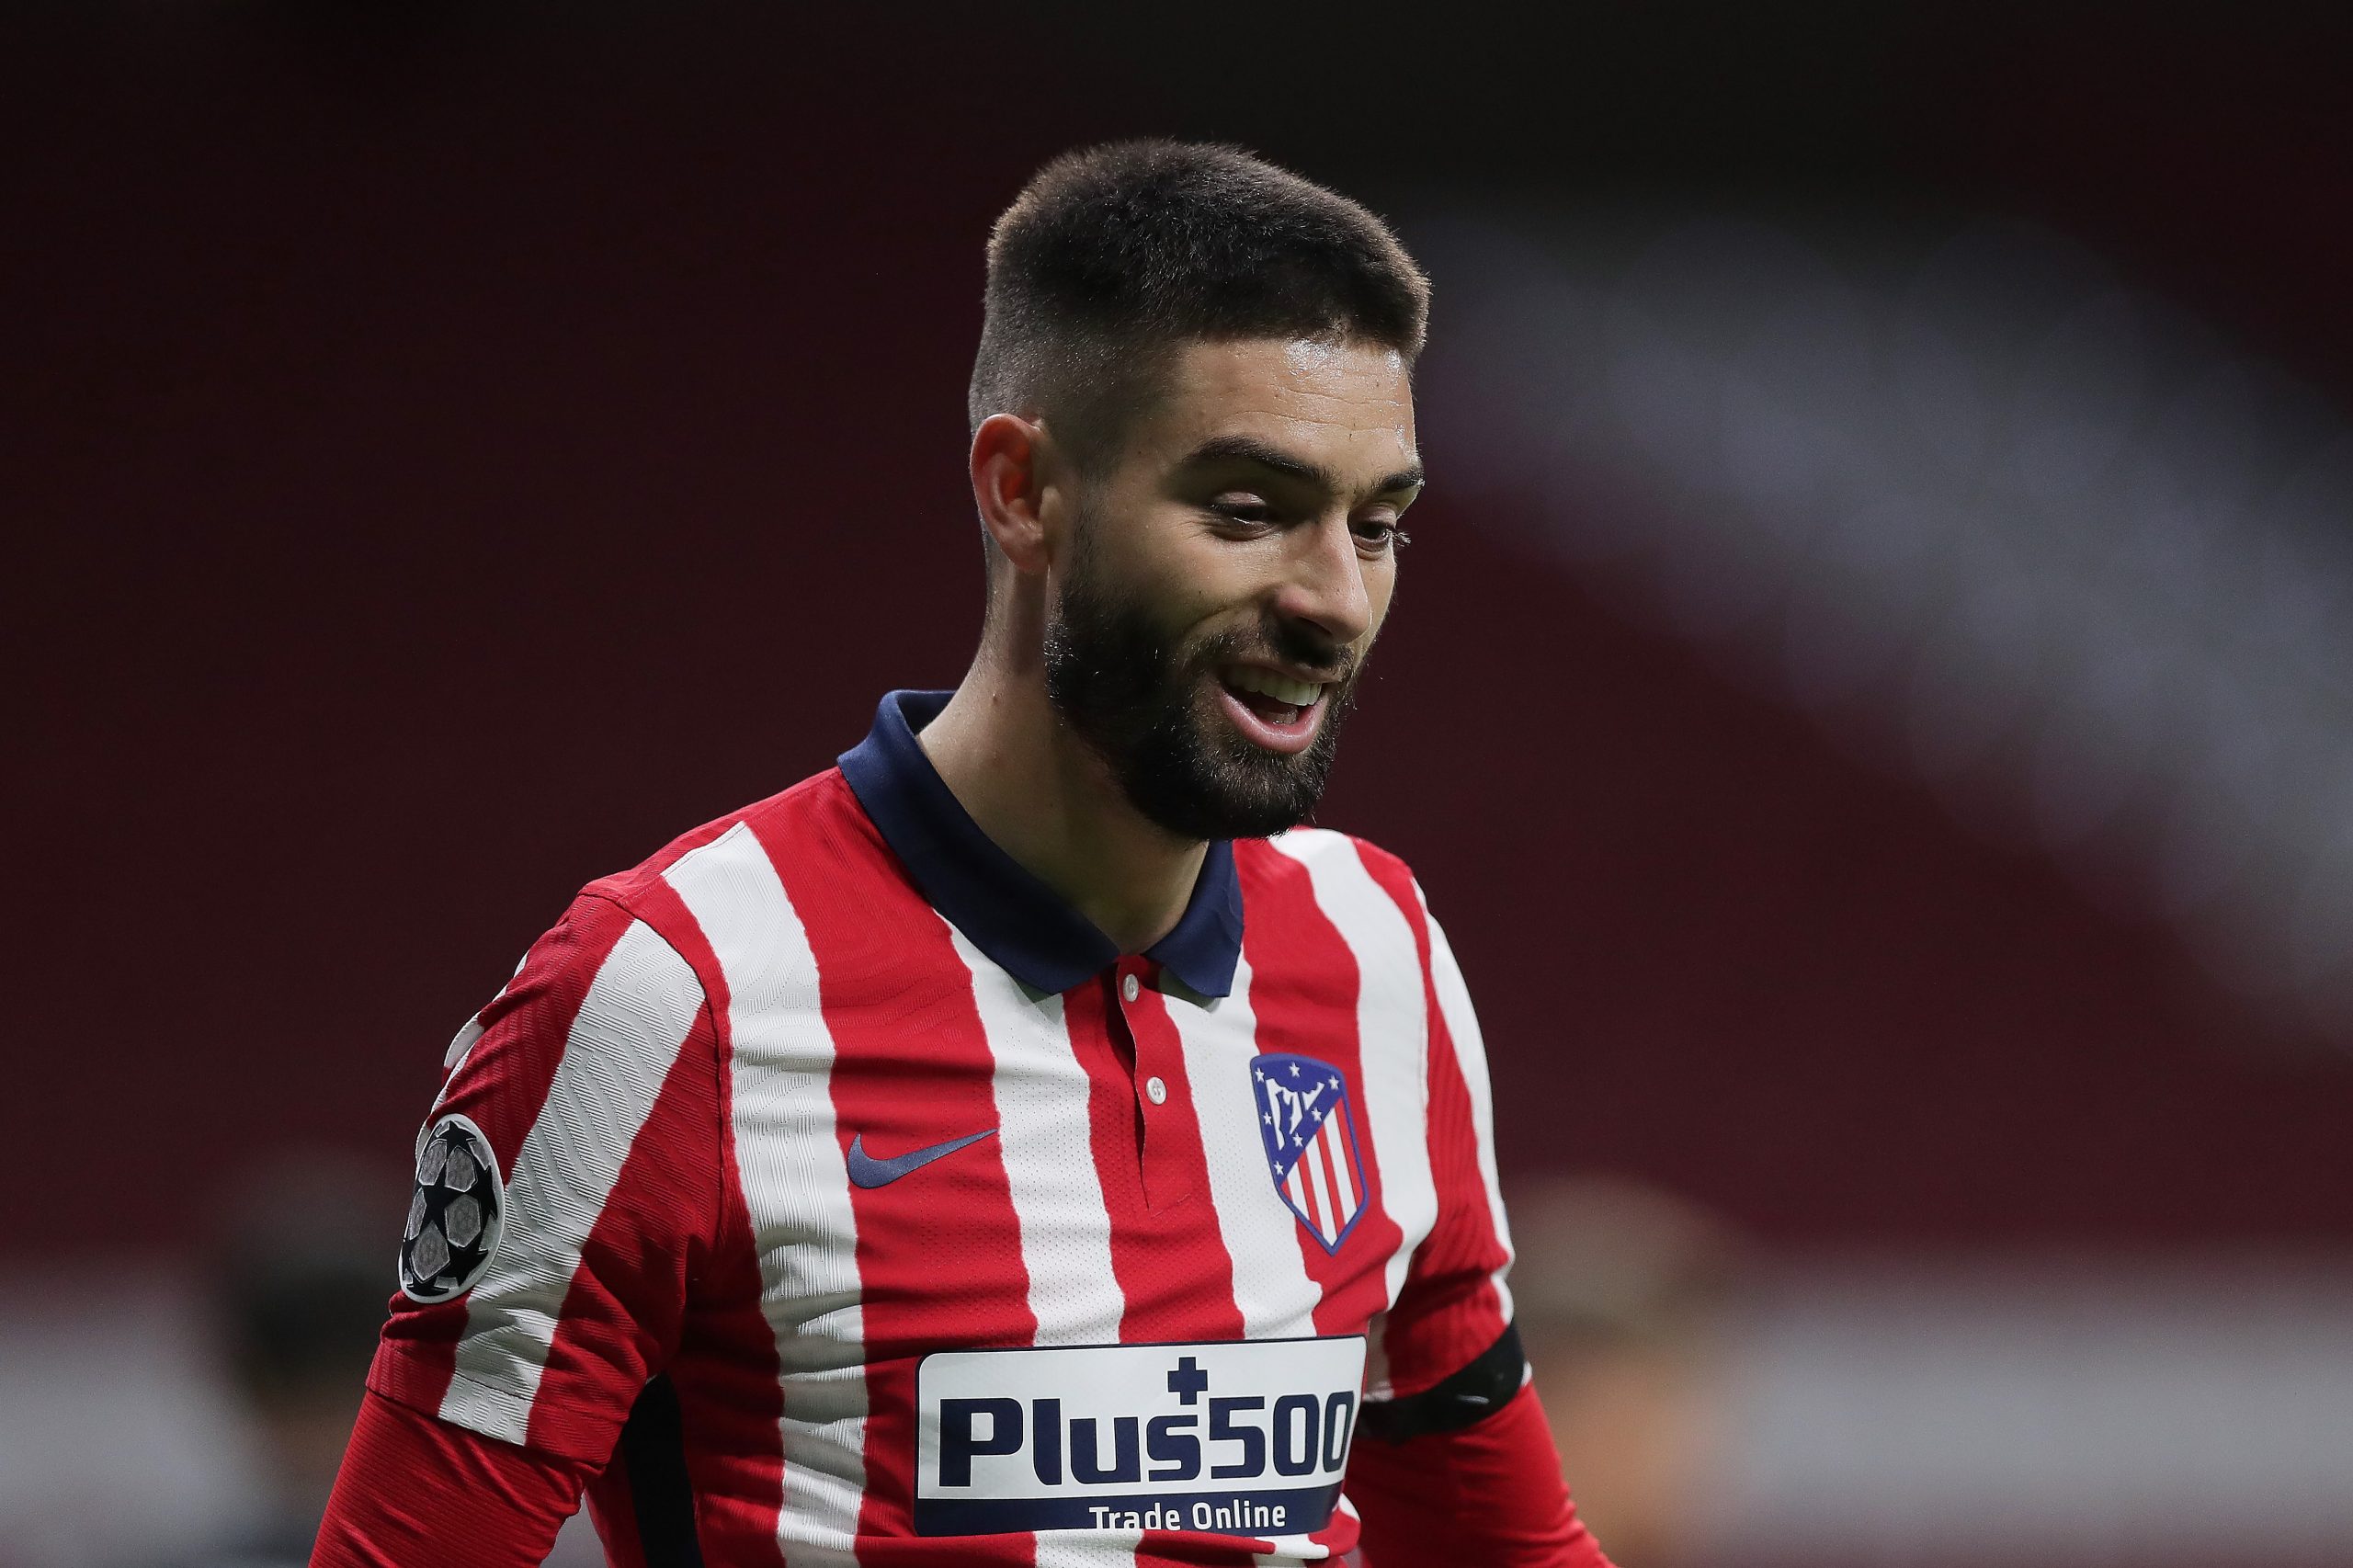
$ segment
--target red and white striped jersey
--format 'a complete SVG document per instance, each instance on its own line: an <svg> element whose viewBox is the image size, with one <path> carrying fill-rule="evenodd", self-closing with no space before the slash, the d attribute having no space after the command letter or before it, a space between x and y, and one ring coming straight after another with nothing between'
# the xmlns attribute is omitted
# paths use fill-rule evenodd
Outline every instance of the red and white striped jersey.
<svg viewBox="0 0 2353 1568"><path fill-rule="evenodd" d="M1354 1425L1439 1388L1509 1340L1508 1245L1492 1157L1488 1087L1477 1025L1454 959L1405 866L1369 844L1322 829L1212 846L1180 926L1149 952L1129 957L978 831L914 739L947 694L892 693L867 740L832 770L683 837L635 870L591 884L451 1047L447 1080L419 1138L418 1184L402 1248L403 1287L369 1380L377 1393L482 1435L608 1466L589 1496L619 1562L696 1561L651 1543L676 1531L709 1562L833 1565L1290 1563L1343 1556L1358 1534L1341 1481Z"/></svg>

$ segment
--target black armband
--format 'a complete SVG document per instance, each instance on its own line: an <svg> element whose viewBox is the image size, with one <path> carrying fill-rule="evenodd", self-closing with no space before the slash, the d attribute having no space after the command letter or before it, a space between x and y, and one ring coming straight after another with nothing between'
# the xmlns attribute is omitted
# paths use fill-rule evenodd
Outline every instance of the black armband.
<svg viewBox="0 0 2353 1568"><path fill-rule="evenodd" d="M1458 1371L1430 1388L1414 1395L1364 1403L1358 1424L1358 1434L1386 1443L1399 1443L1427 1435L1456 1431L1475 1424L1503 1407L1520 1390L1529 1369L1516 1326L1511 1326L1485 1351Z"/></svg>

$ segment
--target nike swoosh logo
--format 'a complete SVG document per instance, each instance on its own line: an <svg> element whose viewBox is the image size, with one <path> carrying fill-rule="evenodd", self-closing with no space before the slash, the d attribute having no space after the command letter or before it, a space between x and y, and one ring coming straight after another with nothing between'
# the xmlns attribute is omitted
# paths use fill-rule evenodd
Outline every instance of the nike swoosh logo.
<svg viewBox="0 0 2353 1568"><path fill-rule="evenodd" d="M926 1147L890 1159L878 1159L864 1152L862 1132L854 1138L847 1157L847 1175L854 1185L862 1189L877 1188L889 1185L934 1162L995 1134L997 1129L989 1129L967 1136Z"/></svg>

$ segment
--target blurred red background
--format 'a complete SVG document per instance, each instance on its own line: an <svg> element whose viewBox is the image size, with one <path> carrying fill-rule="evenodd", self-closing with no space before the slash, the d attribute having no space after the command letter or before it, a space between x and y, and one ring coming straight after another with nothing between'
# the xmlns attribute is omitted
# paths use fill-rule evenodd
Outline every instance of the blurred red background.
<svg viewBox="0 0 2353 1568"><path fill-rule="evenodd" d="M0 1212L0 1258L16 1274L182 1256L206 1234L208 1195L253 1157L318 1145L381 1156L389 1238L402 1160L448 1040L581 882L639 859L675 833L830 764L888 687L954 684L977 630L980 567L961 463L985 226L1038 162L1072 142L1144 130L1239 139L1415 224L1441 202L1569 210L1590 200L2021 214L2060 228L2340 398L2353 371L2353 224L2340 19L2171 22L2079 8L2044 17L1701 7L1504 26L1378 5L1323 22L1216 6L1147 21L1049 6L1009 17L507 12L148 8L22 18L2 71L10 605L14 1153L50 1179ZM2353 1054L2207 978L2167 925L2104 909L2047 856L1965 828L1926 789L1866 761L1502 524L1552 497L1457 465L1427 408L1430 472L1399 603L1323 818L1403 853L1449 924L1487 1027L1506 1172L1611 1172L1674 1192L1777 1252L2353 1247ZM1449 363L1449 277L1438 272L1431 385L1460 384L1479 367Z"/></svg>

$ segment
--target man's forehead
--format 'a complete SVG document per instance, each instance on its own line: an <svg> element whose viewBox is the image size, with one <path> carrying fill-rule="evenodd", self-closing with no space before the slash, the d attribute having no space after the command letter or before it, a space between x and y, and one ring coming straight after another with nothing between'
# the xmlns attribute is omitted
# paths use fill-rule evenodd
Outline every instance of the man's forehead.
<svg viewBox="0 0 2353 1568"><path fill-rule="evenodd" d="M1321 463L1385 472L1415 461L1410 373L1402 355L1382 346L1321 340L1245 339L1188 344L1179 352L1165 383L1161 437L1172 452L1187 452L1222 437L1245 436L1276 447L1311 447Z"/></svg>

